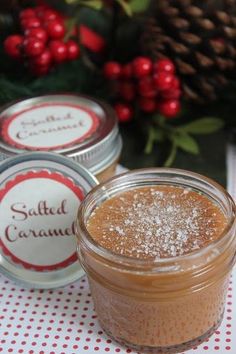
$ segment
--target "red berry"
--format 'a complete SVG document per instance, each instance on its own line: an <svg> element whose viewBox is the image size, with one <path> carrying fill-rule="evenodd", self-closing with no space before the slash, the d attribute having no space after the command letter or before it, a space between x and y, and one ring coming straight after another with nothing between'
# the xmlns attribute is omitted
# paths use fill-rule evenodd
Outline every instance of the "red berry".
<svg viewBox="0 0 236 354"><path fill-rule="evenodd" d="M160 72L157 74L155 74L153 78L156 88L161 91L169 90L172 88L174 77L173 75L163 71L164 72Z"/></svg>
<svg viewBox="0 0 236 354"><path fill-rule="evenodd" d="M179 89L181 85L180 84L180 80L176 77L174 77L172 85L173 90L174 89Z"/></svg>
<svg viewBox="0 0 236 354"><path fill-rule="evenodd" d="M33 37L27 37L24 41L23 43L24 51L27 56L32 57L39 55L42 53L45 47L45 43L41 40L37 38Z"/></svg>
<svg viewBox="0 0 236 354"><path fill-rule="evenodd" d="M154 68L155 72L163 71L167 72L171 74L174 74L175 72L175 66L173 62L170 59L166 58L162 58L164 59L160 59L154 64Z"/></svg>
<svg viewBox="0 0 236 354"><path fill-rule="evenodd" d="M47 66L49 67L52 61L52 57L51 53L49 49L45 49L40 55L33 58L32 62L33 66Z"/></svg>
<svg viewBox="0 0 236 354"><path fill-rule="evenodd" d="M53 59L56 63L60 63L66 60L67 58L67 47L65 43L63 41L59 40L52 40L49 44L49 48Z"/></svg>
<svg viewBox="0 0 236 354"><path fill-rule="evenodd" d="M141 97L139 101L139 105L141 109L141 110L145 111L143 112L151 113L155 111L156 111L156 107L157 107L155 99L142 97L142 99Z"/></svg>
<svg viewBox="0 0 236 354"><path fill-rule="evenodd" d="M151 73L153 64L152 65L152 61L147 57L137 57L133 62L133 67L134 75L139 78L149 75Z"/></svg>
<svg viewBox="0 0 236 354"><path fill-rule="evenodd" d="M45 22L52 21L60 18L61 17L59 13L56 11L52 9L48 8L43 11L40 12L38 16Z"/></svg>
<svg viewBox="0 0 236 354"><path fill-rule="evenodd" d="M65 27L61 20L55 19L56 20L52 20L46 23L46 26L45 26L49 37L53 39L61 39L64 37L65 31Z"/></svg>
<svg viewBox="0 0 236 354"><path fill-rule="evenodd" d="M76 43L76 42L72 40L68 40L67 44L66 42L67 50L67 59L69 60L73 60L78 58L80 54L80 49L78 43Z"/></svg>
<svg viewBox="0 0 236 354"><path fill-rule="evenodd" d="M177 100L170 100L162 102L158 106L160 113L169 118L175 117L180 111L180 102Z"/></svg>
<svg viewBox="0 0 236 354"><path fill-rule="evenodd" d="M147 98L153 98L155 97L157 93L155 88L154 85L152 77L148 76L141 79L140 80L138 84L138 90L140 95Z"/></svg>
<svg viewBox="0 0 236 354"><path fill-rule="evenodd" d="M30 28L37 28L41 26L41 23L39 19L35 17L29 17L31 18L26 18L21 20L21 26L23 30L26 30Z"/></svg>
<svg viewBox="0 0 236 354"><path fill-rule="evenodd" d="M126 63L128 64L123 65L121 69L121 77L124 78L128 79L132 77L133 75L133 68L131 63Z"/></svg>
<svg viewBox="0 0 236 354"><path fill-rule="evenodd" d="M114 107L114 108L117 114L118 118L118 120L121 122L126 122L130 121L133 117L133 109L129 104L121 103L117 103Z"/></svg>
<svg viewBox="0 0 236 354"><path fill-rule="evenodd" d="M121 97L127 101L132 101L135 97L135 87L133 83L128 81L124 81L126 82L121 82L119 86L119 93Z"/></svg>
<svg viewBox="0 0 236 354"><path fill-rule="evenodd" d="M24 19L34 17L35 19L36 15L36 11L34 9L30 8L27 8L21 11L20 12L19 16L21 20Z"/></svg>
<svg viewBox="0 0 236 354"><path fill-rule="evenodd" d="M21 49L24 38L23 36L19 35L11 35L7 37L4 42L4 49L6 53L6 54L15 59L17 59L21 58Z"/></svg>
<svg viewBox="0 0 236 354"><path fill-rule="evenodd" d="M118 79L121 75L121 70L122 70L121 66L118 62L112 61L110 61L105 64L103 69L104 73L104 76L108 79L112 80L113 79Z"/></svg>
<svg viewBox="0 0 236 354"><path fill-rule="evenodd" d="M163 91L161 97L165 99L166 100L175 99L179 99L181 95L181 90L177 88L178 89L172 89L167 91Z"/></svg>
<svg viewBox="0 0 236 354"><path fill-rule="evenodd" d="M40 28L30 28L26 30L24 34L25 34L26 37L33 37L37 38L41 40L45 43L47 40L48 36L46 31L45 30L45 29L38 27Z"/></svg>

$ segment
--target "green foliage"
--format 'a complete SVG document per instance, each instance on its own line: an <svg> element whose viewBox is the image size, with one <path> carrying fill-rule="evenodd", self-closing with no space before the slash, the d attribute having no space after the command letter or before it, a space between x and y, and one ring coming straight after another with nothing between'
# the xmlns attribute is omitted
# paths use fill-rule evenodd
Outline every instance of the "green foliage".
<svg viewBox="0 0 236 354"><path fill-rule="evenodd" d="M137 13L144 12L148 8L151 1L152 0L131 0L129 1L130 7L133 13Z"/></svg>
<svg viewBox="0 0 236 354"><path fill-rule="evenodd" d="M189 123L182 126L181 129L183 131L188 133L197 134L208 134L217 131L222 128L224 124L222 120L218 118L208 117L206 118L202 118Z"/></svg>
<svg viewBox="0 0 236 354"><path fill-rule="evenodd" d="M185 152L195 155L199 154L200 150L199 146L195 138L190 135L205 134L210 134L219 130L223 127L224 123L220 118L207 117L195 120L189 123L182 125L175 126L171 124L162 116L158 115L153 115L152 122L148 129L148 136L147 143L144 151L148 154L152 152L154 144L169 140L171 147L169 154L165 162L165 166L171 166L175 159L178 148Z"/></svg>
<svg viewBox="0 0 236 354"><path fill-rule="evenodd" d="M77 5L89 7L96 10L101 10L101 9L103 6L103 1L101 0L66 0L66 3L70 5L73 4L73 5L75 4Z"/></svg>
<svg viewBox="0 0 236 354"><path fill-rule="evenodd" d="M199 153L199 147L195 139L188 134L186 133L180 132L182 133L176 134L173 137L173 141L176 146L184 151L195 155Z"/></svg>
<svg viewBox="0 0 236 354"><path fill-rule="evenodd" d="M121 7L126 14L126 15L131 16L132 16L132 11L129 3L124 0L116 0L117 2Z"/></svg>

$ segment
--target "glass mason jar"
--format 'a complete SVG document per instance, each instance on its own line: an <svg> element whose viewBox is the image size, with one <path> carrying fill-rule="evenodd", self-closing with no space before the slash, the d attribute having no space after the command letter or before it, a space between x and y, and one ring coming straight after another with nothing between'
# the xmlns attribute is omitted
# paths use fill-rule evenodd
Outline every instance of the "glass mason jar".
<svg viewBox="0 0 236 354"><path fill-rule="evenodd" d="M89 193L81 205L78 213L77 226L78 250L80 261L88 277L92 295L99 321L104 330L117 341L139 350L158 353L166 352L170 353L182 351L195 346L210 336L221 323L224 311L227 290L230 274L235 261L236 249L235 226L235 205L229 194L218 184L204 176L183 170L157 168L138 170L115 177L96 187ZM136 259L116 254L102 247L92 239L87 228L87 222L95 208L108 199L124 191L140 187L154 186L157 185L167 185L188 188L204 195L216 204L224 214L226 218L227 225L220 237L205 247L181 256L154 260Z"/></svg>

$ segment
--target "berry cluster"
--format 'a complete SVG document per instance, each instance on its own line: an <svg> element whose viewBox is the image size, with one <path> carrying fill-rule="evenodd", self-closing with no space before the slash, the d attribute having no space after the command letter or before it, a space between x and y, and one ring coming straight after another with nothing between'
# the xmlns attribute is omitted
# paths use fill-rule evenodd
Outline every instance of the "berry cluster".
<svg viewBox="0 0 236 354"><path fill-rule="evenodd" d="M19 18L22 34L11 35L4 40L4 49L7 55L17 60L25 59L26 60L32 73L36 75L42 75L47 74L51 67L56 64L61 63L67 60L73 60L79 57L80 49L77 43L72 38L64 42L65 30L65 21L61 14L53 9L45 6L40 6L33 8L26 8L19 13Z"/></svg>
<svg viewBox="0 0 236 354"><path fill-rule="evenodd" d="M131 62L124 65L114 61L107 62L103 67L104 76L115 84L116 97L122 100L116 103L114 107L117 113L119 120L123 122L131 120L133 116L133 107L132 102L137 102L140 109L147 113L151 113L158 112L168 118L175 117L180 111L180 97L181 95L180 82L176 75L175 65L169 58L158 59L155 63L150 58L141 56L136 58Z"/></svg>

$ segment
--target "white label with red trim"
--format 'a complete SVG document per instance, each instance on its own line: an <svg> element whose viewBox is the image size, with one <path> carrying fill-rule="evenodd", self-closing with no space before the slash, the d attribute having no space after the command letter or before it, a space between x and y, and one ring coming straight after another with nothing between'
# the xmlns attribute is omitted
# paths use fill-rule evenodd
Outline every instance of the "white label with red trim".
<svg viewBox="0 0 236 354"><path fill-rule="evenodd" d="M0 245L5 256L9 257L12 262L21 264L24 268L31 269L38 271L47 271L54 270L65 267L77 260L76 249L75 226L75 221L79 205L84 196L81 188L75 185L72 180L58 173L51 173L44 170L37 172L30 172L19 175L12 180L8 182L4 188L0 190Z"/></svg>
<svg viewBox="0 0 236 354"><path fill-rule="evenodd" d="M2 130L1 134L4 141L11 145L22 149L39 150L54 150L69 147L82 142L90 136L97 130L99 123L99 119L94 112L78 105L62 103L44 103L16 113L13 115L5 119L2 125Z"/></svg>

